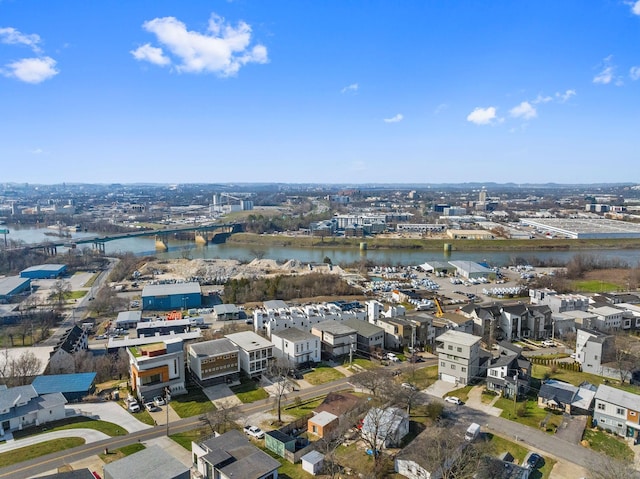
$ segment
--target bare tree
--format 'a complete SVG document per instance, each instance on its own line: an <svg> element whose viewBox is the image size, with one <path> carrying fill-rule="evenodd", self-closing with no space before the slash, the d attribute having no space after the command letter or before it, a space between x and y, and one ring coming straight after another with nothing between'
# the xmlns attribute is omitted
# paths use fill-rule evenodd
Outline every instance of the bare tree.
<svg viewBox="0 0 640 479"><path fill-rule="evenodd" d="M69 282L60 279L56 280L52 286L48 299L54 304L56 308L60 310L64 305L71 290Z"/></svg>
<svg viewBox="0 0 640 479"><path fill-rule="evenodd" d="M614 363L619 375L621 383L624 384L630 377L633 371L640 366L640 359L633 349L633 345L638 342L630 337L628 333L622 332L617 332L614 337L613 358Z"/></svg>
<svg viewBox="0 0 640 479"><path fill-rule="evenodd" d="M289 379L288 374L292 366L292 362L285 358L279 358L271 361L267 369L266 374L273 382L273 386L271 389L274 395L274 401L276 405L278 419L278 423L282 423L281 415L282 403L288 393L294 390L294 383Z"/></svg>
<svg viewBox="0 0 640 479"><path fill-rule="evenodd" d="M207 425L208 425L212 432L224 433L231 428L240 413L238 406L226 401L219 401L217 404L216 409L209 412L201 416L201 420Z"/></svg>
<svg viewBox="0 0 640 479"><path fill-rule="evenodd" d="M382 477L384 470L384 461L382 455L382 449L392 445L397 445L398 431L401 427L403 420L408 422L408 418L402 409L392 407L382 408L374 407L369 410L364 419L361 431L361 437L363 441L369 449L374 459L374 475L377 477Z"/></svg>
<svg viewBox="0 0 640 479"><path fill-rule="evenodd" d="M589 467L589 479L617 479L621 478L632 479L636 479L640 478L640 473L635 468L633 462L629 461L623 461L604 455L599 454L594 456Z"/></svg>
<svg viewBox="0 0 640 479"><path fill-rule="evenodd" d="M316 442L317 450L324 455L325 472L333 479L340 470L340 465L336 453L338 449L344 442L347 434L350 430L357 432L353 426L356 423L359 412L359 407L357 406L351 410L346 412L341 415L337 425Z"/></svg>
<svg viewBox="0 0 640 479"><path fill-rule="evenodd" d="M383 389L388 385L392 383L392 377L390 373L385 370L368 370L351 377L351 383L364 389L369 390L374 397L380 396Z"/></svg>
<svg viewBox="0 0 640 479"><path fill-rule="evenodd" d="M14 385L25 385L30 382L31 378L39 374L42 368L42 361L36 357L34 353L30 351L25 351L19 356L10 360L10 374Z"/></svg>

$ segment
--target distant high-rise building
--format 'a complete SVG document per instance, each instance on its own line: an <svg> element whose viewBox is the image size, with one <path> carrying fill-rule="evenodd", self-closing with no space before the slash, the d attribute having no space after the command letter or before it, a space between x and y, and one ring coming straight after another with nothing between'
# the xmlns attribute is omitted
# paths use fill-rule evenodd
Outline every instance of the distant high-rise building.
<svg viewBox="0 0 640 479"><path fill-rule="evenodd" d="M486 189L483 187L479 193L479 202L485 203L486 202L487 194Z"/></svg>

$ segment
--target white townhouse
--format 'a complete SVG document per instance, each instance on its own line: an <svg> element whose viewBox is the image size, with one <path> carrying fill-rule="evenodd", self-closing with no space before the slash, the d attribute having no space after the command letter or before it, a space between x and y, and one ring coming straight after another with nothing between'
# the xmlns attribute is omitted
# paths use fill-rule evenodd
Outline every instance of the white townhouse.
<svg viewBox="0 0 640 479"><path fill-rule="evenodd" d="M241 370L251 377L258 376L267 370L269 362L273 357L273 351L274 347L272 343L253 332L248 331L229 334L225 337L233 342L239 349L240 366Z"/></svg>
<svg viewBox="0 0 640 479"><path fill-rule="evenodd" d="M289 328L271 335L271 341L274 346L274 356L281 358L285 358L297 365L310 362L319 362L321 358L321 342L318 337L308 332L295 328Z"/></svg>

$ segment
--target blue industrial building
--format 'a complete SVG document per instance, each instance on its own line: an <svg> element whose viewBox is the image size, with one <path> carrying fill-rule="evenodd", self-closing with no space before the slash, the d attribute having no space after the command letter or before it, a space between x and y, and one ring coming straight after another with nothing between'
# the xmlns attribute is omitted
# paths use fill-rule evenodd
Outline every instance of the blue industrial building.
<svg viewBox="0 0 640 479"><path fill-rule="evenodd" d="M64 264L42 264L40 265L32 266L21 271L19 276L23 278L38 279L52 279L57 278L65 274L67 270L67 266Z"/></svg>
<svg viewBox="0 0 640 479"><path fill-rule="evenodd" d="M61 392L69 402L74 402L79 401L84 397L91 394L95 391L95 384L96 372L67 374L37 376L31 384L39 395L49 394L55 392Z"/></svg>
<svg viewBox="0 0 640 479"><path fill-rule="evenodd" d="M197 282L187 282L183 283L176 283L147 285L143 288L142 295L142 310L148 310L161 311L182 310L201 307L202 301L201 285Z"/></svg>
<svg viewBox="0 0 640 479"><path fill-rule="evenodd" d="M4 303L9 302L11 297L26 291L30 290L31 284L31 280L28 278L22 278L18 276L8 276L10 277L0 278L0 303Z"/></svg>

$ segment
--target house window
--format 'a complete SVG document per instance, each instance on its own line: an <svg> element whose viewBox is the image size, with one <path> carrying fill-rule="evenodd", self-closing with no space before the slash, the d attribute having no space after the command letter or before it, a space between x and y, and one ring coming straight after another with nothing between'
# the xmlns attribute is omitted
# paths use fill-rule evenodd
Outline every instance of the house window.
<svg viewBox="0 0 640 479"><path fill-rule="evenodd" d="M597 405L597 409L600 410L605 410L605 404L603 403L598 403Z"/></svg>
<svg viewBox="0 0 640 479"><path fill-rule="evenodd" d="M622 408L616 408L616 414L621 415L625 414L624 413L624 409Z"/></svg>
<svg viewBox="0 0 640 479"><path fill-rule="evenodd" d="M443 361L439 364L444 367L446 365L444 361Z"/></svg>
<svg viewBox="0 0 640 479"><path fill-rule="evenodd" d="M461 347L457 347L457 351L460 352L462 352L462 348Z"/></svg>
<svg viewBox="0 0 640 479"><path fill-rule="evenodd" d="M634 411L630 411L629 414L630 416L634 417L638 414Z"/></svg>
<svg viewBox="0 0 640 479"><path fill-rule="evenodd" d="M452 370L455 370L456 368L454 364L451 364L450 366Z"/></svg>
<svg viewBox="0 0 640 479"><path fill-rule="evenodd" d="M448 345L448 350L453 350L453 346L452 345Z"/></svg>
<svg viewBox="0 0 640 479"><path fill-rule="evenodd" d="M464 372L466 372L466 367L461 367L461 371Z"/></svg>

